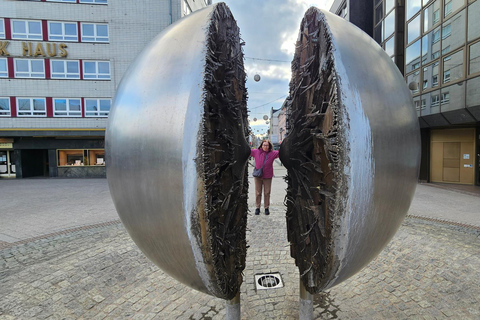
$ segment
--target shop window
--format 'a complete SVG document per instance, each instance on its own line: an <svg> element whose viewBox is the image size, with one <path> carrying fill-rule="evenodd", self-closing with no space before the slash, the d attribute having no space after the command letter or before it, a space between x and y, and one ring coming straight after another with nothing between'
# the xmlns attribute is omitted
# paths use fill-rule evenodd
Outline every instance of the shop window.
<svg viewBox="0 0 480 320"><path fill-rule="evenodd" d="M7 151L0 151L0 174L4 174L8 173L8 168L7 155Z"/></svg>
<svg viewBox="0 0 480 320"><path fill-rule="evenodd" d="M54 116L57 117L81 117L81 103L80 99L55 98L54 100L53 98Z"/></svg>
<svg viewBox="0 0 480 320"><path fill-rule="evenodd" d="M109 80L110 78L110 62L108 61L83 61L83 78L86 79Z"/></svg>
<svg viewBox="0 0 480 320"><path fill-rule="evenodd" d="M77 23L71 22L48 22L48 37L50 41L78 41L78 34Z"/></svg>
<svg viewBox="0 0 480 320"><path fill-rule="evenodd" d="M10 101L11 100L7 97L0 97L0 116L11 116Z"/></svg>
<svg viewBox="0 0 480 320"><path fill-rule="evenodd" d="M108 25L106 24L83 23L82 23L81 26L81 38L82 42L101 42L105 43L109 41L109 34Z"/></svg>
<svg viewBox="0 0 480 320"><path fill-rule="evenodd" d="M45 1L52 2L65 2L72 3L76 3L76 0L47 0Z"/></svg>
<svg viewBox="0 0 480 320"><path fill-rule="evenodd" d="M111 99L85 99L85 116L88 117L107 117L109 114L111 106Z"/></svg>
<svg viewBox="0 0 480 320"><path fill-rule="evenodd" d="M107 0L81 0L78 2L82 3L97 4L107 4Z"/></svg>
<svg viewBox="0 0 480 320"><path fill-rule="evenodd" d="M469 75L475 73L480 72L480 42L478 42L470 46L469 51L469 62L468 69Z"/></svg>
<svg viewBox="0 0 480 320"><path fill-rule="evenodd" d="M17 98L17 115L20 117L25 116L42 117L46 117L46 104L44 98Z"/></svg>
<svg viewBox="0 0 480 320"><path fill-rule="evenodd" d="M105 149L94 149L90 150L80 149L74 149L72 150L57 150L58 158L58 166L105 166Z"/></svg>
<svg viewBox="0 0 480 320"><path fill-rule="evenodd" d="M41 21L23 20L11 20L12 32L12 39L21 39L38 40L42 40L42 32Z"/></svg>
<svg viewBox="0 0 480 320"><path fill-rule="evenodd" d="M0 58L0 78L7 78L8 76L8 68L7 59L5 58Z"/></svg>
<svg viewBox="0 0 480 320"><path fill-rule="evenodd" d="M81 150L58 150L58 166L85 166L86 164L87 157L86 156L86 150L79 149Z"/></svg>
<svg viewBox="0 0 480 320"><path fill-rule="evenodd" d="M96 166L105 166L105 152L102 148L101 150L88 150L88 153L89 165Z"/></svg>
<svg viewBox="0 0 480 320"><path fill-rule="evenodd" d="M51 79L80 79L80 75L79 60L51 60Z"/></svg>
<svg viewBox="0 0 480 320"><path fill-rule="evenodd" d="M0 39L5 39L5 30L4 19L2 18L0 18Z"/></svg>
<svg viewBox="0 0 480 320"><path fill-rule="evenodd" d="M15 78L45 78L45 67L43 59L14 59L15 73Z"/></svg>

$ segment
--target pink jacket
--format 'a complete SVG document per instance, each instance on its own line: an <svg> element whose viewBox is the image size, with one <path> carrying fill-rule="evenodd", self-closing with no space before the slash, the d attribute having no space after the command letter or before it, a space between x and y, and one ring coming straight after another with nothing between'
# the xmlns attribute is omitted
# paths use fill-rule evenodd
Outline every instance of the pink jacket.
<svg viewBox="0 0 480 320"><path fill-rule="evenodd" d="M272 151L268 152L268 155L267 159L263 168L263 177L261 178L268 179L273 177L273 160L279 157L279 151L275 151ZM267 153L260 149L251 149L251 156L253 156L255 160L255 168L261 168L265 159L265 157Z"/></svg>

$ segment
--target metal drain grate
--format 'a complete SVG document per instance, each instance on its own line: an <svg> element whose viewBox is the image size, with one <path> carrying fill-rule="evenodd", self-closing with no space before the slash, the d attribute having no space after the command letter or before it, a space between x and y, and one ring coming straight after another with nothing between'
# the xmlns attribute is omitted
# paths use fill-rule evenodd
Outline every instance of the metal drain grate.
<svg viewBox="0 0 480 320"><path fill-rule="evenodd" d="M280 273L276 272L278 273L260 274L256 274L255 277L255 281L256 289L258 290L262 290L279 288L283 287L283 282L281 278Z"/></svg>

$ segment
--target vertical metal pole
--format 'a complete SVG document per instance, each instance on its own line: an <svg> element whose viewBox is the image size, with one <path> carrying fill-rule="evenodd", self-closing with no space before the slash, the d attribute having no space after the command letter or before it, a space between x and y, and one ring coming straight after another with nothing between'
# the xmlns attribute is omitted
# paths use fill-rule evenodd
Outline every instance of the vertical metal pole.
<svg viewBox="0 0 480 320"><path fill-rule="evenodd" d="M299 308L299 320L313 320L313 295L308 292L305 287L301 279L300 280L300 287Z"/></svg>
<svg viewBox="0 0 480 320"><path fill-rule="evenodd" d="M239 320L241 319L240 314L241 316L240 299L240 292L237 292L237 295L231 300L227 300L226 303L226 320Z"/></svg>

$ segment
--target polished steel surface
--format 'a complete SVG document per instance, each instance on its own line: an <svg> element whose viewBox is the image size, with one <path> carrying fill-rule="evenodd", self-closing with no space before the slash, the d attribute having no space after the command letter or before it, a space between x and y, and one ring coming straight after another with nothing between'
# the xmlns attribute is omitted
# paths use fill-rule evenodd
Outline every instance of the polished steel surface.
<svg viewBox="0 0 480 320"><path fill-rule="evenodd" d="M147 257L172 277L197 290L226 299L213 278L216 271L211 259L213 254L203 242L210 231L201 213L205 210L203 202L205 189L201 177L201 169L196 161L203 153L201 145L205 98L205 72L210 28L215 14L231 15L225 4L216 4L194 12L162 31L143 51L129 68L117 91L110 116L106 134L107 176L112 197L120 218L134 241Z"/></svg>
<svg viewBox="0 0 480 320"><path fill-rule="evenodd" d="M289 229L289 236L301 275L307 289L313 293L328 289L358 272L380 253L394 235L406 215L413 197L417 181L420 159L420 135L418 121L409 90L402 76L391 59L371 38L349 22L331 13L311 7L305 15L310 20L302 25L296 55L292 64L294 79L294 91L290 93L291 107L287 112L293 127L280 149L280 158L288 170L289 178L295 180L306 165L324 175L324 181L310 179L305 187L305 180L290 191L290 218L304 213L298 225L307 224L302 231ZM303 128L296 128L294 119L296 114L303 111L312 97L308 90L322 87L323 83L330 83L324 100L332 106L323 115L322 111L314 113L314 104L297 123L310 123L308 134L321 138L318 145L329 147L315 149L318 154L331 152L329 167L302 163L298 147L305 142L296 140ZM318 189L325 202L317 207L314 200L306 204L311 206L304 210L300 203L305 197L295 198L303 187L308 194L313 194ZM311 81L312 85L306 82L316 70L305 72L314 61L319 61L320 74L318 82ZM324 127L312 128L311 119L318 116L325 117ZM305 254L316 238L320 238L321 250L312 250L312 255ZM325 219L319 215L325 203L329 203ZM311 31L314 19L319 24L318 34ZM309 47L319 51L313 53L304 51ZM314 221L315 227L304 221ZM315 228L319 229L314 237Z"/></svg>

